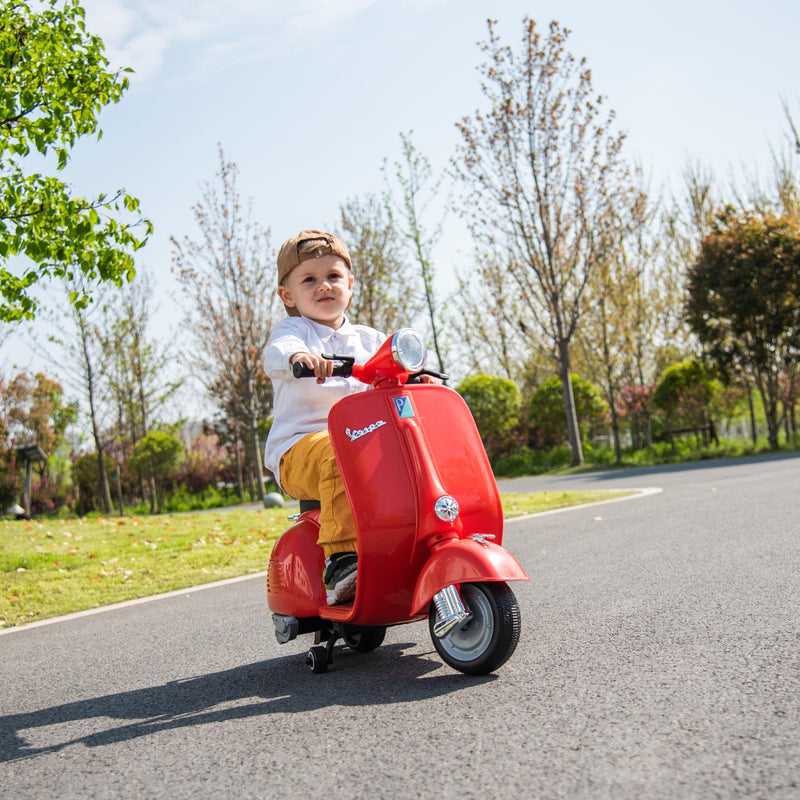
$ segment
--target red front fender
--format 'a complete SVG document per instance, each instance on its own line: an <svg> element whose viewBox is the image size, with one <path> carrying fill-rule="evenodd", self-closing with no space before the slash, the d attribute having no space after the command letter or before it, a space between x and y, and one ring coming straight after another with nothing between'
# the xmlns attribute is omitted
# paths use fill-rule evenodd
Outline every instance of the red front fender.
<svg viewBox="0 0 800 800"><path fill-rule="evenodd" d="M500 581L520 581L529 579L517 560L505 549L491 542L480 542L468 538L453 540L442 545L433 552L421 571L417 580L412 602L411 616L418 614L442 588L451 584Z"/></svg>

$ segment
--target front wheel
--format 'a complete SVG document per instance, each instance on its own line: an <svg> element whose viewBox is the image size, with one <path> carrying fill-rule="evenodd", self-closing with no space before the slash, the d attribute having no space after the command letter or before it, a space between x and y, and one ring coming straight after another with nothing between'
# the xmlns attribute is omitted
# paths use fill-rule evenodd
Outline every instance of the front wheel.
<svg viewBox="0 0 800 800"><path fill-rule="evenodd" d="M519 640L521 624L518 602L510 588L503 582L460 584L461 599L472 616L462 625L455 628L440 640L434 633L434 626L437 620L436 605L431 604L429 627L433 643L441 658L451 667L466 674L475 675L487 675L502 666L513 653Z"/></svg>

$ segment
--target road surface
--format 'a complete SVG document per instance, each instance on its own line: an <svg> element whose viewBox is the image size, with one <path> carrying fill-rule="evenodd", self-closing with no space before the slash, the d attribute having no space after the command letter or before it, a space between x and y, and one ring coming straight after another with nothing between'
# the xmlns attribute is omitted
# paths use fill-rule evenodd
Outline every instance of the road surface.
<svg viewBox="0 0 800 800"><path fill-rule="evenodd" d="M532 581L513 585L523 612L521 643L511 660L493 676L472 679L448 669L433 651L425 623L392 628L383 647L368 656L342 650L329 674L313 676L303 662L309 636L279 647L272 634L262 577L0 635L0 794L5 798L387 798L735 798L800 798L800 458L791 456L504 482L504 490L658 486L657 494L508 523L505 543L527 569Z"/></svg>

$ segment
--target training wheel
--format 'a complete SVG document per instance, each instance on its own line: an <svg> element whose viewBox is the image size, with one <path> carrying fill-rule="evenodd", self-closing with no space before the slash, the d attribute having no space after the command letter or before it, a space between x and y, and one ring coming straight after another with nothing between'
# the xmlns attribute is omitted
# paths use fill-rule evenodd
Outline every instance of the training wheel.
<svg viewBox="0 0 800 800"><path fill-rule="evenodd" d="M327 672L328 666L328 656L326 647L323 645L317 645L310 648L306 656L306 665L311 669L312 673L318 674Z"/></svg>

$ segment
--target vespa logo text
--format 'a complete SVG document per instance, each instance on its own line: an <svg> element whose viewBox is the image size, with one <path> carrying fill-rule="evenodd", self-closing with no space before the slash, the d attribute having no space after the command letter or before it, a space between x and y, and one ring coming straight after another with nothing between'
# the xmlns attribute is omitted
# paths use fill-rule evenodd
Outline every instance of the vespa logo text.
<svg viewBox="0 0 800 800"><path fill-rule="evenodd" d="M384 420L377 420L377 421L359 430L352 430L346 427L345 432L352 442L370 433L387 424Z"/></svg>

